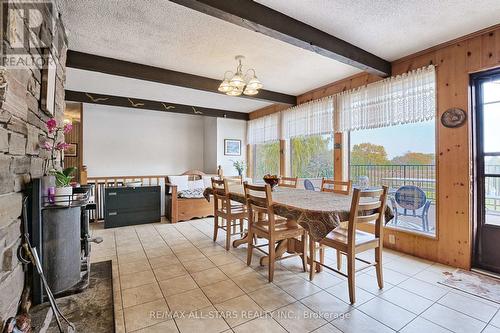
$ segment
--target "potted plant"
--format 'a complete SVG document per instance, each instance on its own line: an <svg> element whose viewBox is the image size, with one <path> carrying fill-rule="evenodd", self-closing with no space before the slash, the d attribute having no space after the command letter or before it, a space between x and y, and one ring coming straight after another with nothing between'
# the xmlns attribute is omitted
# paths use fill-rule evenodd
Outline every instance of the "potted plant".
<svg viewBox="0 0 500 333"><path fill-rule="evenodd" d="M42 138L40 145L41 148L49 152L49 159L46 160L44 171L45 175L52 174L52 171L57 169L58 165L56 163L57 156L59 155L59 164L62 168L63 160L63 151L67 149L70 144L64 143L64 134L69 133L72 129L72 124L68 121L64 121L62 126L59 126L55 118L51 118L46 121L47 132L48 134Z"/></svg>
<svg viewBox="0 0 500 333"><path fill-rule="evenodd" d="M74 176L74 172L76 171L76 167L70 167L65 169L61 171L52 170L51 174L55 176L55 186L56 184L55 192L55 196L54 203L61 205L69 205L71 201L71 197L73 193L73 188L70 184Z"/></svg>
<svg viewBox="0 0 500 333"><path fill-rule="evenodd" d="M42 178L42 193L49 198L49 202L53 203L55 192L55 175L52 173L63 167L63 152L69 145L64 142L64 134L69 133L72 129L72 125L70 121L65 121L62 126L59 126L55 118L50 118L45 123L47 131L47 134L41 138L39 145L41 149L48 152L48 158L46 158L44 165L44 175ZM59 155L59 165L56 163L57 155Z"/></svg>
<svg viewBox="0 0 500 333"><path fill-rule="evenodd" d="M237 171L239 176L242 176L245 167L245 163L242 161L232 161L233 163L233 165Z"/></svg>

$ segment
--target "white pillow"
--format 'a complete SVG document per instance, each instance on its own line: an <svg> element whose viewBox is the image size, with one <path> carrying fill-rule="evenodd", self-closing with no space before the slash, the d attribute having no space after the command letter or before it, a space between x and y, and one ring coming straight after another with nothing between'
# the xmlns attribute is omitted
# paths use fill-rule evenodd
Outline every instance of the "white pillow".
<svg viewBox="0 0 500 333"><path fill-rule="evenodd" d="M168 176L168 177L170 184L175 185L177 185L177 189L178 193L180 191L187 190L188 188L188 177L187 175L183 175L181 176Z"/></svg>
<svg viewBox="0 0 500 333"><path fill-rule="evenodd" d="M212 176L203 176L202 179L203 183L203 187L206 188L211 188L212 186L211 180Z"/></svg>
<svg viewBox="0 0 500 333"><path fill-rule="evenodd" d="M204 189L204 183L203 179L199 179L201 180L188 181L188 188L189 190L200 189Z"/></svg>

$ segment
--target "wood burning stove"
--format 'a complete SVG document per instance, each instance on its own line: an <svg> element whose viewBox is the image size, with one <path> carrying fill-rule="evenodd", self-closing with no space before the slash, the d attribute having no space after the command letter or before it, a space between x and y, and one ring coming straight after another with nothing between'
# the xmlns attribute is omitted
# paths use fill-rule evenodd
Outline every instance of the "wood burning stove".
<svg viewBox="0 0 500 333"><path fill-rule="evenodd" d="M48 192L43 179L34 179L27 190L28 199L27 204L28 230L32 246L37 249L47 281L54 295L59 297L78 292L88 287L90 263L90 241L100 242L90 238L89 229L89 218L88 209L94 208L88 201L90 191L89 187L74 188L73 194L67 198L58 198L57 205L53 204L54 200L48 198ZM34 304L40 304L46 300L39 275L36 271L31 270L32 300ZM66 204L60 203L66 200Z"/></svg>

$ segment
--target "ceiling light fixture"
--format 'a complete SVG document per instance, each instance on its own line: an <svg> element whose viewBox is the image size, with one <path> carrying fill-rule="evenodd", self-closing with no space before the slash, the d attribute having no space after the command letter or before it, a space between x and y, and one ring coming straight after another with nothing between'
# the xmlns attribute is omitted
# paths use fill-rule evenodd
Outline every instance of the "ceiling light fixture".
<svg viewBox="0 0 500 333"><path fill-rule="evenodd" d="M236 72L228 71L225 72L223 80L219 86L218 91L222 92L230 96L240 96L242 93L249 96L258 94L259 90L263 87L263 85L256 76L255 70L252 68L248 69L243 75L242 62L244 56L239 55L234 58L238 63L237 67Z"/></svg>

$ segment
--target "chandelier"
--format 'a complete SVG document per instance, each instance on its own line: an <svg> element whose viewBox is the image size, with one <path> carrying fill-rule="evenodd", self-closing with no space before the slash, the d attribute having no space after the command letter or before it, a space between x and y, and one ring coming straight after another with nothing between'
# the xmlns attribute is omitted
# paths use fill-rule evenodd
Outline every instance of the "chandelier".
<svg viewBox="0 0 500 333"><path fill-rule="evenodd" d="M218 91L222 92L230 96L238 96L242 94L251 96L252 95L256 95L263 86L263 85L257 78L254 69L250 68L243 75L242 62L244 56L239 55L234 58L238 61L236 72L228 71L225 72L223 81L221 83L218 89Z"/></svg>

